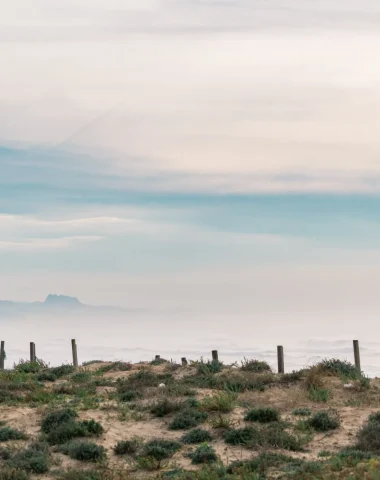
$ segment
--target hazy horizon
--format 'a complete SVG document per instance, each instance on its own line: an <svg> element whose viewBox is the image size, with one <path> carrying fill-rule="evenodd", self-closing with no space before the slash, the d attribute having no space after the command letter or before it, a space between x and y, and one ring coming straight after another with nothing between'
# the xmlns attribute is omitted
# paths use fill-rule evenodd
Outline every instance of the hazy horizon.
<svg viewBox="0 0 380 480"><path fill-rule="evenodd" d="M304 341L315 338L371 341L379 332L380 297L377 286L380 275L380 143L378 138L380 98L380 3L376 0L145 0L75 0L15 0L3 6L0 21L0 55L6 60L0 78L0 298L24 302L42 300L49 292L77 297L87 305L113 305L150 314L144 319L164 346L172 328L188 329L193 322L234 343L236 351L263 346L272 332L271 346L288 339ZM92 323L98 335L121 326L99 318ZM3 319L3 336L9 335L17 351L17 336L10 319ZM44 326L34 317L26 325L38 335ZM71 335L57 319L55 326L59 340ZM134 345L141 345L141 338L134 338ZM192 339L196 346L201 333Z"/></svg>

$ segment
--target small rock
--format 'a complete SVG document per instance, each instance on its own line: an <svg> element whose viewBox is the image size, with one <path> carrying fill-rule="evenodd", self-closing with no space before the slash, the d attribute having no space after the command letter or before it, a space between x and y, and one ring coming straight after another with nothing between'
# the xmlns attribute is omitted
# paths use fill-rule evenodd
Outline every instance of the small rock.
<svg viewBox="0 0 380 480"><path fill-rule="evenodd" d="M159 384L158 388L164 388L167 386L163 383Z"/></svg>
<svg viewBox="0 0 380 480"><path fill-rule="evenodd" d="M344 388L349 388L347 389L352 388L354 387L354 385L350 383L351 384L344 384Z"/></svg>

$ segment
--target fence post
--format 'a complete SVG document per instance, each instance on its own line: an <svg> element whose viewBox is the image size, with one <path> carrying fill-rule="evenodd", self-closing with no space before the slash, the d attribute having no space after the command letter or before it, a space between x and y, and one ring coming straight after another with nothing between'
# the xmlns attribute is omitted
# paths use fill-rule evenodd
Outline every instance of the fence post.
<svg viewBox="0 0 380 480"><path fill-rule="evenodd" d="M354 340L353 342L354 356L355 362L355 366L359 374L361 372L360 357L359 342L358 340Z"/></svg>
<svg viewBox="0 0 380 480"><path fill-rule="evenodd" d="M182 366L187 366L188 364L186 357L183 357L181 360Z"/></svg>
<svg viewBox="0 0 380 480"><path fill-rule="evenodd" d="M218 352L217 350L213 350L212 353L212 360L216 362L218 362Z"/></svg>
<svg viewBox="0 0 380 480"><path fill-rule="evenodd" d="M35 346L34 342L30 342L30 362L32 363L36 361L35 352Z"/></svg>
<svg viewBox="0 0 380 480"><path fill-rule="evenodd" d="M78 366L78 362L77 349L76 340L74 339L71 340L72 346L73 364L73 365L76 369Z"/></svg>
<svg viewBox="0 0 380 480"><path fill-rule="evenodd" d="M5 342L3 341L1 341L0 354L0 369L3 370L4 370L5 351Z"/></svg>
<svg viewBox="0 0 380 480"><path fill-rule="evenodd" d="M283 346L277 346L278 367L278 373L283 374L284 372L284 355Z"/></svg>

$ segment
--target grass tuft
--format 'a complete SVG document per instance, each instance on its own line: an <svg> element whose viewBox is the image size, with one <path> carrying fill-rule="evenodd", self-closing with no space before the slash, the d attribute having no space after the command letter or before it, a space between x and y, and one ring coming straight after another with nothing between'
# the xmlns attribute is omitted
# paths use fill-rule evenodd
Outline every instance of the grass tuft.
<svg viewBox="0 0 380 480"><path fill-rule="evenodd" d="M216 412L227 413L232 411L235 405L237 397L235 393L226 392L222 392L222 393L215 395L211 397L206 397L201 403L200 408L205 411L210 412Z"/></svg>

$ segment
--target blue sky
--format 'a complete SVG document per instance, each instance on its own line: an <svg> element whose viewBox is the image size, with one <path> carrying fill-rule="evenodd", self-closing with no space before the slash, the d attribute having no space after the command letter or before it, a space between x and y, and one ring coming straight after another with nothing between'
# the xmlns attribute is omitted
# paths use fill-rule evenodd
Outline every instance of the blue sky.
<svg viewBox="0 0 380 480"><path fill-rule="evenodd" d="M93 1L90 7L86 1L34 0L33 7L25 0L16 0L3 8L0 24L0 56L11 59L0 75L0 285L4 299L39 300L49 292L76 295L89 303L105 303L206 308L227 308L218 298L228 290L232 305L250 312L257 301L247 286L260 289L260 304L270 307L274 295L289 312L302 291L307 297L306 308L331 308L330 291L338 288L338 306L346 308L344 292L350 294L350 306L361 309L377 296L372 287L379 271L380 161L379 127L380 85L379 37L380 5L373 0L331 1L187 0Z"/></svg>

